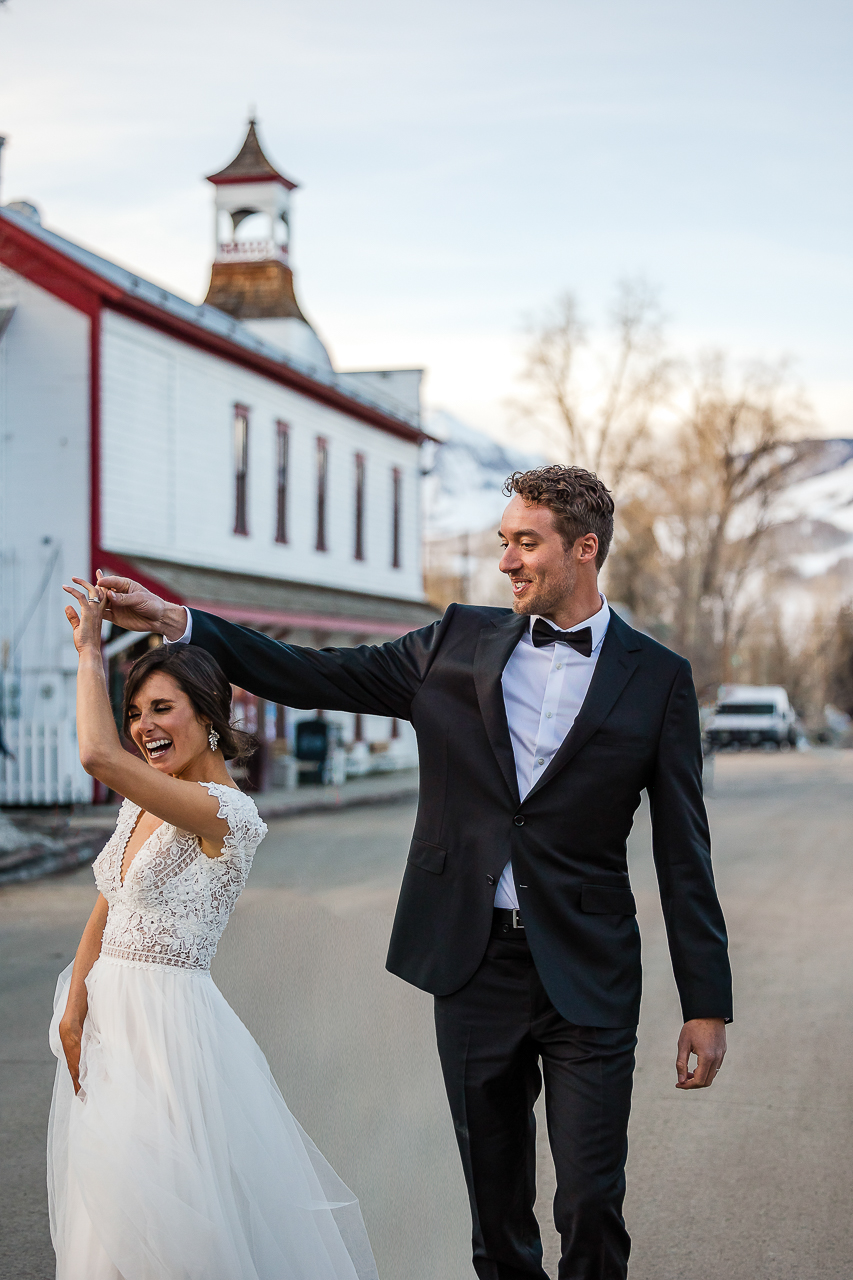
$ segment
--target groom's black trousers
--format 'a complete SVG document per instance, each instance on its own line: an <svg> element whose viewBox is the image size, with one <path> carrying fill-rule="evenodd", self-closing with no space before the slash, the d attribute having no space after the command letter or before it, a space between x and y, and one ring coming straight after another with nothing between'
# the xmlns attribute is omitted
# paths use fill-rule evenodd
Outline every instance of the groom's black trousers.
<svg viewBox="0 0 853 1280"><path fill-rule="evenodd" d="M535 1122L532 1110L544 1080L548 1133L557 1175L554 1218L563 1246L558 1280L625 1280L630 1244L622 1215L636 1027L609 1029L574 1026L557 1013L543 988L524 937L506 939L493 935L480 968L462 990L434 1001L438 1047L472 1209L474 1268L480 1280L546 1280L538 1225L533 1210L535 1194Z"/></svg>

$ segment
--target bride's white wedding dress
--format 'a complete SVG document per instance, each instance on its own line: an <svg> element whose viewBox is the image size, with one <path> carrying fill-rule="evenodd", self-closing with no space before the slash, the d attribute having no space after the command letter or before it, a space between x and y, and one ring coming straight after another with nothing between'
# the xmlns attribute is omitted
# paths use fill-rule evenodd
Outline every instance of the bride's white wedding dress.
<svg viewBox="0 0 853 1280"><path fill-rule="evenodd" d="M75 1096L57 1032L71 978L71 965L59 977L49 1040L58 1062L48 1133L48 1191L58 1280L376 1280L376 1269L358 1204L287 1109L262 1052L214 984L208 969L223 929L245 883L256 848L267 831L251 799L235 789L207 783L230 827L221 858L208 859L195 836L163 823L139 849L121 882L122 855L141 810L125 800L114 834L94 864L96 883L110 906L101 953L88 976L88 1012L83 1031L79 1094Z"/></svg>

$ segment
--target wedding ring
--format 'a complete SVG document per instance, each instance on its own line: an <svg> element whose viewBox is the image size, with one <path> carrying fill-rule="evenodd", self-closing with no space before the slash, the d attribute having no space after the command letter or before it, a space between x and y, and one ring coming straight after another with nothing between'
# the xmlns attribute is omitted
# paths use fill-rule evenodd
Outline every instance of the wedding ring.
<svg viewBox="0 0 853 1280"><path fill-rule="evenodd" d="M95 604L100 604L100 595L97 596L89 596L89 602Z"/></svg>

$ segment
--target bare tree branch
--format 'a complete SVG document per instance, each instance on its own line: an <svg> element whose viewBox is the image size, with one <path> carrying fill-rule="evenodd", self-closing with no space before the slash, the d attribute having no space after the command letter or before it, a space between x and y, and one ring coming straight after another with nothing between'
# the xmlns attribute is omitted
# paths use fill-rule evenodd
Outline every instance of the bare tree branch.
<svg viewBox="0 0 853 1280"><path fill-rule="evenodd" d="M612 486L622 483L635 465L639 449L647 438L654 413L666 399L670 389L672 361L664 357L661 319L655 292L642 281L625 280L619 285L611 314L612 340L598 350L599 377L596 388L585 385L579 366L581 358L590 353L590 342L574 295L563 293L551 308L532 325L522 378L530 393L518 408L556 448L558 457L603 474Z"/></svg>

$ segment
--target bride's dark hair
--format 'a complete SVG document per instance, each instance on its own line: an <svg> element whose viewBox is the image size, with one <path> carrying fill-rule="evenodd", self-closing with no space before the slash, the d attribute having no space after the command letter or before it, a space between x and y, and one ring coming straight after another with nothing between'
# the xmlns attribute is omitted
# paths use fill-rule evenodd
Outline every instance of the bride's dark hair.
<svg viewBox="0 0 853 1280"><path fill-rule="evenodd" d="M234 727L231 722L232 689L219 665L208 653L197 647L184 644L172 644L150 649L132 665L125 686L122 716L122 726L126 736L130 738L129 709L144 681L156 671L170 676L186 694L199 717L210 723L219 736L218 745L226 760L245 761L258 746L253 736Z"/></svg>

